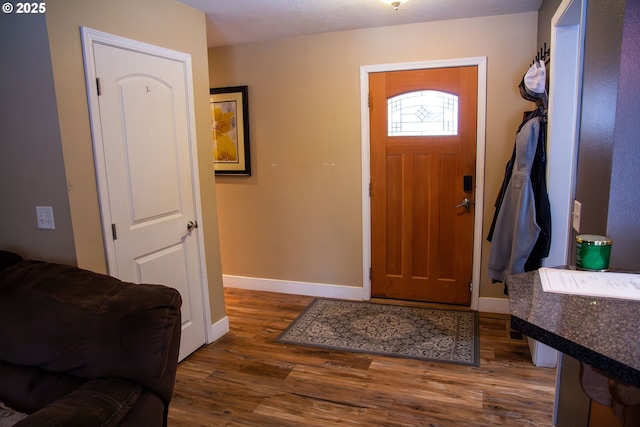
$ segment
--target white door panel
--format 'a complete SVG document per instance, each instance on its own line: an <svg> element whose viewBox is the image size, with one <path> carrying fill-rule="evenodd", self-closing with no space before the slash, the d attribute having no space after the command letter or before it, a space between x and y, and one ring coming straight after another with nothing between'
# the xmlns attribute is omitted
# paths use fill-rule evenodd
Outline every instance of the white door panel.
<svg viewBox="0 0 640 427"><path fill-rule="evenodd" d="M188 271L188 254L183 244L180 244L146 255L139 257L134 260L136 267L137 283L161 283L175 288L179 291L183 298L183 303L181 312L183 326L194 323L194 319L190 318L192 313L190 289L187 285L189 282Z"/></svg>
<svg viewBox="0 0 640 427"><path fill-rule="evenodd" d="M176 151L179 147L176 137L176 119L172 106L172 89L162 82L143 76L132 76L118 82L119 102L123 112L124 152L130 174L128 178L129 190L132 196L131 203L131 216L132 224L147 221L158 216L170 215L181 211L179 186L180 178L178 174L179 166L176 162Z"/></svg>
<svg viewBox="0 0 640 427"><path fill-rule="evenodd" d="M113 243L115 248L115 262L110 262L111 273L122 280L138 283L155 283L175 287L183 298L180 360L205 343L205 327L202 297L202 282L199 263L198 229L187 231L187 222L196 221L191 156L190 109L188 105L186 70L184 62L98 43L93 43L94 62L101 92L98 100L110 218L116 229L117 235Z"/></svg>

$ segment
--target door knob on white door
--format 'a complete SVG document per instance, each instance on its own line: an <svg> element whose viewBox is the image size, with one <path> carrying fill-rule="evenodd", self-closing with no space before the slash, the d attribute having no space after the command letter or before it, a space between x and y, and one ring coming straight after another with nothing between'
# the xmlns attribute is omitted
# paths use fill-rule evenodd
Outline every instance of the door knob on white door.
<svg viewBox="0 0 640 427"><path fill-rule="evenodd" d="M187 224L187 231L190 232L194 229L198 227L197 222L191 221L190 220Z"/></svg>

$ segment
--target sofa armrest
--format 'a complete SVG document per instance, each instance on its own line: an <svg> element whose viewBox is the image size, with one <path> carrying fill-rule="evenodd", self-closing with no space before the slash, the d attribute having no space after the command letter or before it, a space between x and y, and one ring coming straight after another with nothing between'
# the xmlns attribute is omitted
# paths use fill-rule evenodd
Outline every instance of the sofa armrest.
<svg viewBox="0 0 640 427"><path fill-rule="evenodd" d="M96 379L88 382L76 390L45 407L35 412L16 424L15 427L75 427L79 426L90 427L99 427L117 426L135 404L141 392L141 386L128 380L116 379Z"/></svg>
<svg viewBox="0 0 640 427"><path fill-rule="evenodd" d="M161 285L125 283L115 278L71 266L37 261L21 261L0 272L0 325L12 325L0 328L0 360L17 365L38 367L46 371L64 373L85 379L118 378L130 380L163 396L166 402L170 402L178 357L172 353L173 343L180 338L181 324L180 319L181 295L176 289Z"/></svg>

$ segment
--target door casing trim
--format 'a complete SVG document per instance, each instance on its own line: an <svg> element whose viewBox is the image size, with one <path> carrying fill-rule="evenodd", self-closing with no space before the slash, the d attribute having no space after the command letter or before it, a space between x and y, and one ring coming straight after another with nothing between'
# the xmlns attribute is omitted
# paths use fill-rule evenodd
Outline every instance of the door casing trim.
<svg viewBox="0 0 640 427"><path fill-rule="evenodd" d="M110 204L108 194L106 167L101 130L101 124L96 83L97 74L95 67L93 47L96 43L182 62L186 70L185 75L185 83L187 99L190 154L191 160L193 195L194 199L194 210L199 231L196 236L198 244L199 259L200 287L204 315L206 343L210 343L219 337L219 333L215 331L211 322L211 313L208 286L205 251L203 236L202 206L200 197L199 176L197 157L195 117L194 106L194 94L191 67L191 55L85 27L80 27L87 96L95 165L97 186L103 233L103 241L109 275L117 275L117 267L114 242L109 237L111 233L111 223Z"/></svg>
<svg viewBox="0 0 640 427"><path fill-rule="evenodd" d="M469 66L477 66L478 71L476 166L475 206L481 209L475 208L473 250L472 275L473 286L470 309L478 311L482 242L482 229L484 209L484 177L486 134L486 102L487 80L487 57L469 57L464 58L424 61L360 66L361 121L362 216L363 300L371 300L371 282L369 274L371 263L371 203L369 194L370 172L370 140L369 107L369 73L379 72Z"/></svg>
<svg viewBox="0 0 640 427"><path fill-rule="evenodd" d="M551 23L551 58L548 72L550 76L547 145L547 174L548 192L551 205L552 238L548 257L544 260L543 265L551 267L570 264L573 202L575 198L575 181L576 175L581 112L582 82L587 0L563 0L553 16Z"/></svg>

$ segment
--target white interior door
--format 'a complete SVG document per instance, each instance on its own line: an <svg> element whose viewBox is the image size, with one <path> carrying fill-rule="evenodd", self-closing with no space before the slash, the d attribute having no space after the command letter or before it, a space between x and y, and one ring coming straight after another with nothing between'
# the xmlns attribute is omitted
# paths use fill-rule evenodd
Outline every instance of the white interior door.
<svg viewBox="0 0 640 427"><path fill-rule="evenodd" d="M187 73L191 73L190 64L183 61L111 45L94 42L92 46L93 57L84 59L92 61L95 72L98 110L92 112L96 153L104 226L109 249L108 259L110 274L122 280L137 283L163 284L177 289L182 297L182 335L180 355L182 359L205 343L206 337L198 233L194 195L194 173L192 166L190 113L193 109L189 102Z"/></svg>

